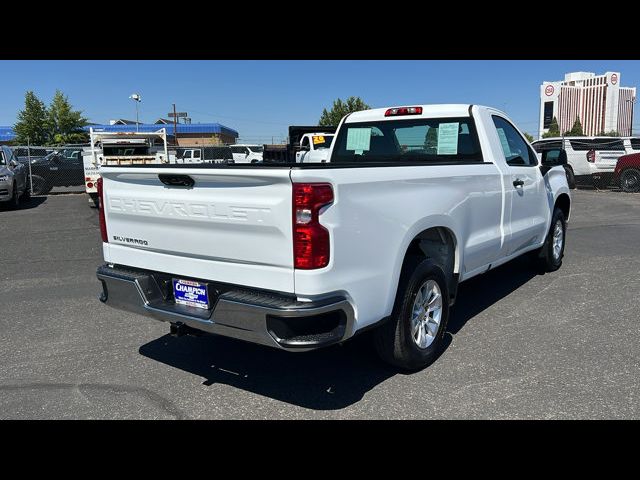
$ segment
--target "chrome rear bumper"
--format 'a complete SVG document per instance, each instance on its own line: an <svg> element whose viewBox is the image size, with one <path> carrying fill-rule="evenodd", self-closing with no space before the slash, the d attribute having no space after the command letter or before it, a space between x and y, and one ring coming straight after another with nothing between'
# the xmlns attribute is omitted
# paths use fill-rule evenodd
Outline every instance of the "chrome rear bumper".
<svg viewBox="0 0 640 480"><path fill-rule="evenodd" d="M210 282L209 290L216 293L208 310L177 304L172 299L172 294L164 283L169 275L157 272L130 269L125 267L103 265L97 269L97 277L101 281L103 290L100 296L101 301L115 308L143 315L162 321L185 325L198 330L282 349L301 351L319 348L345 340L353 334L354 310L345 296L333 295L310 302L300 302L288 295L264 292Z"/></svg>

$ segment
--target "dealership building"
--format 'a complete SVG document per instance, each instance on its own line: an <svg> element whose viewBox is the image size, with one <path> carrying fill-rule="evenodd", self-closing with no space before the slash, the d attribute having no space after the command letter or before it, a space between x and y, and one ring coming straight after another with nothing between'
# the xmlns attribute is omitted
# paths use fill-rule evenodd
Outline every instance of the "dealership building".
<svg viewBox="0 0 640 480"><path fill-rule="evenodd" d="M557 118L560 132L564 133L572 128L577 117L579 118L585 135L595 136L604 132L616 131L622 136L632 136L633 109L636 97L636 87L621 87L621 72L607 72L601 76L590 72L574 72L565 74L564 81L544 81L540 87L540 103L539 138L549 130L553 117Z"/></svg>

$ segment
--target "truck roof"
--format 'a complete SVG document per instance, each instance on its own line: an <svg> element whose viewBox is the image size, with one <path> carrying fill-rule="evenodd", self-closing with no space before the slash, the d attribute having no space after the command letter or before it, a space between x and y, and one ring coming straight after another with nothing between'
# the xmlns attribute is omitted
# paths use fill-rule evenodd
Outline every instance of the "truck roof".
<svg viewBox="0 0 640 480"><path fill-rule="evenodd" d="M355 112L348 116L346 123L373 121L391 120L417 118L460 117L468 117L470 104L406 104L404 105L392 106ZM385 117L385 112L391 108L400 108L402 107L422 107L423 111L421 115L416 115L392 117Z"/></svg>

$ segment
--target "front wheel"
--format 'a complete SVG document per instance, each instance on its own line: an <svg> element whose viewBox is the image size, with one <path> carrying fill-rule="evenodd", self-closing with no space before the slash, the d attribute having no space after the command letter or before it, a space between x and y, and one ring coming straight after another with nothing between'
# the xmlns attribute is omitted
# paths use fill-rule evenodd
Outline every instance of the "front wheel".
<svg viewBox="0 0 640 480"><path fill-rule="evenodd" d="M551 225L544 243L541 249L537 253L537 263L539 268L545 272L550 272L558 270L561 266L564 253L566 234L566 222L564 214L559 208L555 208L552 218Z"/></svg>
<svg viewBox="0 0 640 480"><path fill-rule="evenodd" d="M629 193L635 193L640 192L640 170L630 168L623 171L620 178L620 184L623 191Z"/></svg>
<svg viewBox="0 0 640 480"><path fill-rule="evenodd" d="M441 349L449 313L449 297L446 278L442 268L435 264L428 258L403 269L393 312L390 320L376 329L374 338L377 351L383 360L397 367L408 370L417 370L426 367L436 359Z"/></svg>
<svg viewBox="0 0 640 480"><path fill-rule="evenodd" d="M20 206L20 197L17 185L16 183L13 183L12 197L9 204L9 208L14 210L19 208Z"/></svg>

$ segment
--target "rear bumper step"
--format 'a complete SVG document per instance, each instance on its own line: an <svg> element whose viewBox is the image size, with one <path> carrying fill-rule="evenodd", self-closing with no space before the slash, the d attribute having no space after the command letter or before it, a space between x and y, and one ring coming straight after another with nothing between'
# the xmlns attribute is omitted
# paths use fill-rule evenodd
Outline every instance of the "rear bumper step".
<svg viewBox="0 0 640 480"><path fill-rule="evenodd" d="M353 331L354 313L352 306L344 296L335 295L309 302L301 302L290 296L251 290L246 288L210 283L209 291L215 291L217 296L211 300L211 309L202 309L174 303L163 284L168 275L163 273L104 265L97 269L97 276L102 284L101 301L115 308L147 316L159 320L187 326L197 330L230 337L283 349L301 351L324 347L347 339Z"/></svg>

